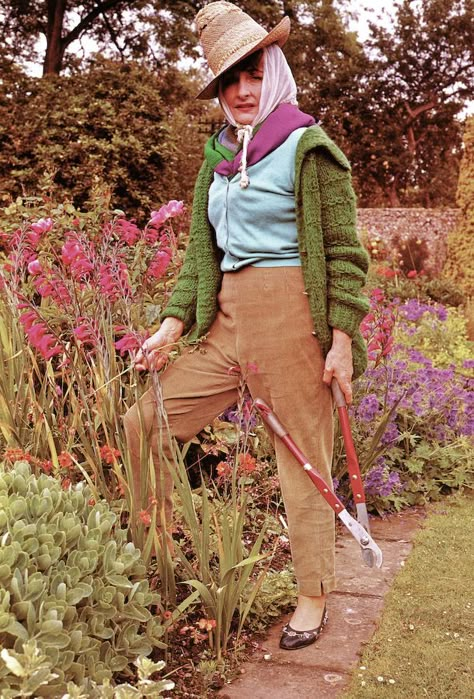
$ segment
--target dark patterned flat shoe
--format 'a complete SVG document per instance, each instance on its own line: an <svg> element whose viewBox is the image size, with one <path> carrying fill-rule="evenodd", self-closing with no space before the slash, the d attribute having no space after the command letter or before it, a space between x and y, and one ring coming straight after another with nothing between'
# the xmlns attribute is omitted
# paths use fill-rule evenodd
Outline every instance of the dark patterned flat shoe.
<svg viewBox="0 0 474 699"><path fill-rule="evenodd" d="M296 631L288 624L284 626L280 642L280 648L287 650L296 650L312 644L317 640L328 620L328 615L325 605L323 612L321 623L317 628L306 631Z"/></svg>

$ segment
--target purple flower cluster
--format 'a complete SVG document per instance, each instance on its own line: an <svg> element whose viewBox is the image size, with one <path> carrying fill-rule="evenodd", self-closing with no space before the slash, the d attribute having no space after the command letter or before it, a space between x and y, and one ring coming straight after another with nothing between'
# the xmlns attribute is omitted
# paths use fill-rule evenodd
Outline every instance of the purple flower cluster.
<svg viewBox="0 0 474 699"><path fill-rule="evenodd" d="M426 312L435 315L440 321L444 321L448 318L447 310L442 304L429 304L421 302L419 300L412 298L399 306L399 312L402 317L411 322L415 322L421 319Z"/></svg>
<svg viewBox="0 0 474 699"><path fill-rule="evenodd" d="M363 424L374 426L374 422L383 410L389 410L399 401L392 420L387 427L391 434L384 437L384 443L388 444L397 436L391 424L400 424L400 415L404 415L404 422L417 423L417 431L421 430L427 438L439 440L441 434L451 437L474 435L474 380L456 370L455 366L443 369L434 367L432 361L419 350L397 346L385 366L381 365L368 369L358 385L363 389L364 396L355 409L356 418Z"/></svg>
<svg viewBox="0 0 474 699"><path fill-rule="evenodd" d="M253 402L249 394L246 394L242 405L240 409L236 406L226 409L220 417L220 419L238 425L243 430L247 431L255 426L257 422L257 418L253 406Z"/></svg>
<svg viewBox="0 0 474 699"><path fill-rule="evenodd" d="M366 473L364 480L366 494L373 495L386 498L393 494L399 493L403 487L401 482L399 473L396 471L390 471L388 467L382 464L379 464Z"/></svg>

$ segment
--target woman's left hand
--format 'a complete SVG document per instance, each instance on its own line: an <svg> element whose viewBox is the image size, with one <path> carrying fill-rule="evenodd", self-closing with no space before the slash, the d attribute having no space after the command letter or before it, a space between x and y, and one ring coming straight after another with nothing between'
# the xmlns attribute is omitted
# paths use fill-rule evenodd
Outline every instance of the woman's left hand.
<svg viewBox="0 0 474 699"><path fill-rule="evenodd" d="M352 402L352 387L351 383L353 371L352 350L352 340L350 336L340 330L333 328L333 341L332 346L326 357L323 378L323 382L330 386L333 378L337 380L348 405Z"/></svg>

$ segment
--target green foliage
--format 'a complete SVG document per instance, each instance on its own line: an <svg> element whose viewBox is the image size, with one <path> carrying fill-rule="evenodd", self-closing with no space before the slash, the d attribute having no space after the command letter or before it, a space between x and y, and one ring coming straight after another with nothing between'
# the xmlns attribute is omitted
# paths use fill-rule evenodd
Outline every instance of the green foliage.
<svg viewBox="0 0 474 699"><path fill-rule="evenodd" d="M266 530L266 521L262 524L250 550L246 551L244 544L248 525L247 502L248 498L244 484L233 476L229 495L221 495L218 490L209 491L203 482L198 496L192 492L181 452L175 449L174 467L169 464L179 503L184 538L177 546L178 557L184 572L185 582L199 593L207 618L215 623L214 630L209 632L209 639L218 661L227 648L233 628L234 614L238 615L237 636L239 636L266 573L262 570L253 581L252 593L248 594L247 585L257 570L256 565L269 555L260 553Z"/></svg>
<svg viewBox="0 0 474 699"><path fill-rule="evenodd" d="M280 571L268 571L264 580L255 598L249 613L248 626L255 631L263 631L283 614L287 612L295 605L297 597L297 589L293 572L285 568Z"/></svg>
<svg viewBox="0 0 474 699"><path fill-rule="evenodd" d="M457 195L457 201L461 209L461 219L458 226L448 237L448 255L444 270L445 274L456 282L463 290L466 296L474 297L474 116L466 121L464 137L464 153L461 165Z"/></svg>
<svg viewBox="0 0 474 699"><path fill-rule="evenodd" d="M453 203L461 150L461 126L458 119L465 103L472 93L474 76L472 66L474 16L472 3L466 3L462 0L425 0L415 3L410 0L401 0L394 6L394 16L390 19L385 11L385 22L370 21L370 36L365 42L364 60L352 64L354 73L339 101L332 105L335 128L342 132L343 141L352 163L362 206L376 205L445 206ZM315 95L314 103L321 98ZM330 132L334 127L328 122Z"/></svg>
<svg viewBox="0 0 474 699"><path fill-rule="evenodd" d="M118 518L104 501L94 502L91 488L78 486L65 491L58 480L44 474L39 477L32 475L28 463L17 462L11 470L0 467L0 580L0 642L4 650L0 670L0 683L7 696L29 696L38 691L40 696L56 696L66 691L68 681L81 686L88 680L101 684L118 672L132 678L131 662L139 656L148 656L154 647L164 647L162 640L166 627L160 612L160 596L149 588L140 551L127 541L127 531L120 528Z"/></svg>
<svg viewBox="0 0 474 699"><path fill-rule="evenodd" d="M425 313L416 324L397 328L397 339L406 347L418 350L431 360L433 367L447 369L454 364L462 372L468 374L468 370L463 368L463 363L473 357L473 343L469 341L467 334L466 319L461 309L449 308L446 314L446 318L442 321L433 317L430 313Z"/></svg>
<svg viewBox="0 0 474 699"><path fill-rule="evenodd" d="M397 298L403 301L414 298L421 302L433 302L452 307L458 307L464 304L465 298L462 290L452 279L442 276L430 279L423 275L411 278L399 275L393 276L386 276L386 269L371 264L366 289L377 287L382 288L387 297L391 299Z"/></svg>
<svg viewBox="0 0 474 699"><path fill-rule="evenodd" d="M138 679L135 685L124 683L114 684L107 678L98 683L88 678L80 685L72 681L68 682L66 688L67 694L62 696L68 699L124 699L138 699L162 696L162 692L171 690L175 687L173 682L165 680L151 680L150 676L162 670L165 665L163 661L156 663L146 658L139 657L134 663L138 671ZM22 654L5 648L0 653L1 659L12 677L18 678L14 688L2 688L2 699L19 699L20 697L47 696L49 683L57 679L57 674L50 672L51 663L47 655L41 652L35 640L24 642Z"/></svg>
<svg viewBox="0 0 474 699"><path fill-rule="evenodd" d="M424 0L418 3L402 0L394 8L394 16L385 15L384 23L371 22L370 38L361 43L348 24L354 12L349 3L321 0L298 2L236 0L236 4L270 30L286 13L293 25L285 51L298 83L301 108L322 119L324 127L348 153L353 164L356 187L362 205L444 206L453 204L461 151L461 127L459 116L472 92L473 8L463 0ZM24 65L26 60L42 62L46 74L57 74L67 67L72 74L65 80L71 87L63 92L65 110L75 107L82 122L86 111L93 132L100 132L100 119L107 127L114 119L101 107L88 111L73 93L91 86L93 97L96 78L87 66L87 57L70 49L83 35L94 39L103 57L119 61L125 72L129 61L138 61L143 75L135 74L139 91L150 85L144 101L150 115L162 113L166 104L168 124L174 130L174 119L181 123L180 109L184 107L186 136L172 134L167 152L168 137L145 122L143 138L138 127L133 136L145 145L141 150L119 124L107 149L88 133L79 137L67 121L56 124L55 162L42 161L28 185L36 191L40 170L61 168L57 143L66 151L66 170L70 151L81 161L85 147L91 150L90 168L75 167L87 183L105 159L112 172L111 185L124 190L131 186L129 213L140 203L138 180L145 179L144 201L152 200L156 163L145 154L155 150L167 171L156 179L158 198L189 198L188 182L182 180L179 194L165 189L166 175L174 187L182 172L181 148L186 148L186 179L198 170L203 139L190 116L206 113L205 105L189 107L189 96L198 93L180 67L180 58L198 58L197 41L192 22L205 0L142 0L130 3L119 0L109 0L104 4L88 0L73 8L60 1L44 2L12 3L0 0L2 20L0 27L0 54ZM50 131L49 103L55 120L58 100L53 91L31 85L18 92L1 122L13 125L15 143L30 139L31 151L44 130ZM47 56L38 55L38 32L48 36ZM136 160L136 172L125 179L119 169L129 170L130 156ZM18 167L27 176L30 168L27 152ZM16 154L6 139L5 161ZM11 67L5 70L6 84L10 83ZM120 161L120 141L126 148ZM36 131L29 126L32 121L40 125ZM51 32L53 24L62 31Z"/></svg>
<svg viewBox="0 0 474 699"><path fill-rule="evenodd" d="M77 206L85 206L98 186L109 189L114 208L119 208L140 218L165 200L177 198L177 174L181 166L181 147L185 118L180 117L181 129L170 132L169 111L160 97L164 82L145 68L133 63L116 63L98 58L83 72L63 77L29 78L17 71L7 71L0 87L0 196L4 203L21 194L37 195L42 193L60 202L71 201ZM191 192L192 181L181 178L179 189L180 197ZM191 121L187 129L191 144L195 138ZM182 81L181 101L186 90Z"/></svg>

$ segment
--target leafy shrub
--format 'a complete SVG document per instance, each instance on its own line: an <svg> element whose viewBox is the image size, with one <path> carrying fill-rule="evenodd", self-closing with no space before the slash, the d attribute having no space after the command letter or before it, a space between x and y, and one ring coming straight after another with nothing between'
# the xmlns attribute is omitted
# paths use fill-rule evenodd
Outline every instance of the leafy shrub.
<svg viewBox="0 0 474 699"><path fill-rule="evenodd" d="M0 685L14 692L4 696L18 696L23 677L12 672L13 657L20 665L25 654L35 655L29 642L35 641L37 652L44 656L41 671L31 677L31 692L38 696L57 696L66 691L68 681L83 686L87 677L91 682L102 683L119 673L132 678L131 662L139 656L148 656L154 647L165 647L161 640L165 630L160 613L160 597L150 591L139 549L127 541L127 531L119 528L116 516L104 501L94 502L90 488L77 486L64 491L57 479L45 475L33 476L27 463L17 462L11 470L0 467L0 645L10 653L3 653L0 668Z"/></svg>
<svg viewBox="0 0 474 699"><path fill-rule="evenodd" d="M123 63L97 58L85 71L65 76L29 77L12 68L4 72L0 90L0 199L4 204L18 196L45 194L62 202L69 201L83 208L98 185L108 188L114 208L120 208L140 218L160 201L175 198L172 192L177 184L175 173L180 170L182 133L171 132L169 125L169 107L160 97L163 87L160 77L134 62ZM180 177L180 197L189 195L192 188L192 179ZM194 120L188 119L187 132L194 134L189 140L195 142Z"/></svg>
<svg viewBox="0 0 474 699"><path fill-rule="evenodd" d="M370 364L365 374L357 381L353 412L353 433L361 464L369 504L379 512L391 507L397 508L437 498L455 488L474 487L474 471L472 463L472 438L474 434L473 374L472 347L466 336L466 321L458 311L438 305L421 303L415 299L402 303L391 302L380 289L372 292L371 311L362 325L368 342ZM336 442L334 471L338 493L346 499L350 497L341 440L339 436Z"/></svg>
<svg viewBox="0 0 474 699"><path fill-rule="evenodd" d="M287 569L279 571L271 571L267 572L266 576L256 596L249 613L248 626L255 631L261 631L267 628L274 621L294 607L297 597L297 589L293 572Z"/></svg>
<svg viewBox="0 0 474 699"><path fill-rule="evenodd" d="M459 285L467 296L474 296L474 153L474 118L470 117L466 122L464 138L464 153L461 165L457 195L457 202L461 209L461 222L448 238L448 255L444 270L444 273Z"/></svg>
<svg viewBox="0 0 474 699"><path fill-rule="evenodd" d="M455 307L465 304L465 297L461 288L453 280L443 276L430 279L423 274L413 273L407 277L397 273L391 268L383 265L376 267L371 267L367 288L381 287L388 298L393 299L397 298L402 300L416 299L423 302L435 302Z"/></svg>

